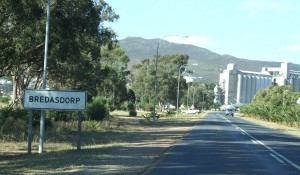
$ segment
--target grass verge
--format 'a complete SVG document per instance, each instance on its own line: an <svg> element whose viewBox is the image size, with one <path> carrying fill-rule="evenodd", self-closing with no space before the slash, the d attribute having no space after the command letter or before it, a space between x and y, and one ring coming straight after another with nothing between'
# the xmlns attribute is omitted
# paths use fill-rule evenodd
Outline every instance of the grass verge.
<svg viewBox="0 0 300 175"><path fill-rule="evenodd" d="M76 133L77 122L70 122L66 123L60 122L56 123L52 128L47 130L45 146L45 151L42 155L37 153L38 147L37 136L32 145L33 155L27 155L27 142L2 141L0 149L0 173L5 174L12 174L10 173L21 174L25 173L34 174L41 174L45 173L60 174L71 173L75 172L81 174L135 174L161 154L164 150L181 137L198 122L201 115L179 115L179 117L165 117L153 122L146 121L139 117L130 117L123 115L115 114L111 121L99 122L83 122L82 139L82 150L77 152L76 148L77 132Z"/></svg>

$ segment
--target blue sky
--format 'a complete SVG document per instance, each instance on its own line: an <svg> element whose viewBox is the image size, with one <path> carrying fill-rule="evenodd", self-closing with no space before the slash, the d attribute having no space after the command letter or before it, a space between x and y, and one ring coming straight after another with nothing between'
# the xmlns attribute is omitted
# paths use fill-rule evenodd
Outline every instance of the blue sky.
<svg viewBox="0 0 300 175"><path fill-rule="evenodd" d="M240 58L255 60L289 62L300 64L300 0L183 0L106 0L116 13L120 15L120 19L113 23L105 23L106 27L109 26L116 31L119 40L129 37L142 37L147 39L160 38L175 42L191 44L202 47L219 54L228 54ZM169 35L188 35L188 38L172 37L163 38Z"/></svg>

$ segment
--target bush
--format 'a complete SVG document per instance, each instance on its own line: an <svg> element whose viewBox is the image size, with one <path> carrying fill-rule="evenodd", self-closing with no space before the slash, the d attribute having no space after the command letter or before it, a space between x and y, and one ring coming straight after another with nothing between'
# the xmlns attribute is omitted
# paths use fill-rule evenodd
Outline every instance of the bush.
<svg viewBox="0 0 300 175"><path fill-rule="evenodd" d="M101 121L105 118L109 117L109 110L107 106L106 107L106 102L102 97L98 96L99 97L94 98L92 102L87 105L87 115L88 119L92 120Z"/></svg>
<svg viewBox="0 0 300 175"><path fill-rule="evenodd" d="M9 108L8 107L6 108L0 109L0 126L2 126L5 121L8 117L11 117L15 119L20 119L25 121L27 120L28 110L22 109L18 109L20 108L15 109Z"/></svg>
<svg viewBox="0 0 300 175"><path fill-rule="evenodd" d="M269 121L280 123L293 126L298 126L300 119L298 113L300 108L296 104L297 99L300 97L300 93L292 91L289 86L272 86L267 89L259 91L256 95L251 104L248 104L241 107L241 112L264 120Z"/></svg>
<svg viewBox="0 0 300 175"><path fill-rule="evenodd" d="M126 102L124 102L120 105L119 110L126 111L127 109L128 103Z"/></svg>
<svg viewBox="0 0 300 175"><path fill-rule="evenodd" d="M14 109L10 108L6 108L0 109L0 130L3 137L8 138L12 140L16 140L23 141L27 139L28 119L28 112L30 112L26 109L18 109L20 108ZM33 129L38 128L40 124L41 113L42 112L38 110L34 110L33 113L33 118L32 123ZM53 124L51 119L47 114L47 118L45 120L45 125L46 129L53 126Z"/></svg>
<svg viewBox="0 0 300 175"><path fill-rule="evenodd" d="M0 96L0 102L7 104L9 103L10 99L11 98L7 97Z"/></svg>
<svg viewBox="0 0 300 175"><path fill-rule="evenodd" d="M153 111L154 110L153 105L154 104L147 103L149 104L145 104L145 111Z"/></svg>
<svg viewBox="0 0 300 175"><path fill-rule="evenodd" d="M19 137L19 135L27 131L27 125L25 121L19 118L16 119L12 117L8 117L4 122L1 128L2 133L5 134L12 134L16 137Z"/></svg>
<svg viewBox="0 0 300 175"><path fill-rule="evenodd" d="M137 116L137 113L135 109L135 105L134 104L130 102L128 105L129 115L130 116Z"/></svg>
<svg viewBox="0 0 300 175"><path fill-rule="evenodd" d="M171 110L167 110L165 114L166 116L170 116L175 115L177 111L174 109L169 109Z"/></svg>
<svg viewBox="0 0 300 175"><path fill-rule="evenodd" d="M135 111L129 111L129 116L137 116L137 112Z"/></svg>
<svg viewBox="0 0 300 175"><path fill-rule="evenodd" d="M50 110L52 111L47 111L47 116L48 116L54 120L55 121L73 121L78 119L78 112L72 111L58 111Z"/></svg>

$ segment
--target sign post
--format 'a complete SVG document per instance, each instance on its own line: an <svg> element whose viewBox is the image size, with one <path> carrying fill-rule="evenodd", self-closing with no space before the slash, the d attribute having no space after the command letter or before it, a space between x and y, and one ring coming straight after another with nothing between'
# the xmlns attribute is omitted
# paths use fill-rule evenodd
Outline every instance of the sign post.
<svg viewBox="0 0 300 175"><path fill-rule="evenodd" d="M77 111L86 109L86 91L67 91L45 90L37 90L27 89L25 90L24 91L24 108L33 109L40 109L40 110L44 109L65 110L73 110Z"/></svg>
<svg viewBox="0 0 300 175"><path fill-rule="evenodd" d="M78 111L78 124L77 139L77 151L80 151L81 149L81 137L82 123L82 111Z"/></svg>
<svg viewBox="0 0 300 175"><path fill-rule="evenodd" d="M86 103L87 95L86 91L68 91L46 90L42 90L26 89L24 91L23 104L24 108L30 109L28 127L28 154L31 154L32 127L32 110L36 109L44 111L46 109L59 110L63 110L78 111L78 133L77 150L80 150L81 123L82 119L82 111L86 110ZM40 153L40 147L39 149L39 154Z"/></svg>
<svg viewBox="0 0 300 175"><path fill-rule="evenodd" d="M32 124L33 112L34 111L30 110L29 111L28 117L29 115L28 124L28 154L31 154L32 137L32 132L33 134L32 129Z"/></svg>

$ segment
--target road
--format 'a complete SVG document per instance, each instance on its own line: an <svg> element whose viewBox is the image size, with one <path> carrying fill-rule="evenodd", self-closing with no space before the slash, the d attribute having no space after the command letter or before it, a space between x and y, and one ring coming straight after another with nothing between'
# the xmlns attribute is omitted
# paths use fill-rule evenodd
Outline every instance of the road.
<svg viewBox="0 0 300 175"><path fill-rule="evenodd" d="M212 174L236 174L240 175L244 174L259 175L287 175L300 174L300 138L293 137L276 130L268 128L243 120L239 117L226 116L220 112L214 112L206 115L199 124L176 145L169 150L166 154L144 173L148 175L190 175L203 174L207 175Z"/></svg>

